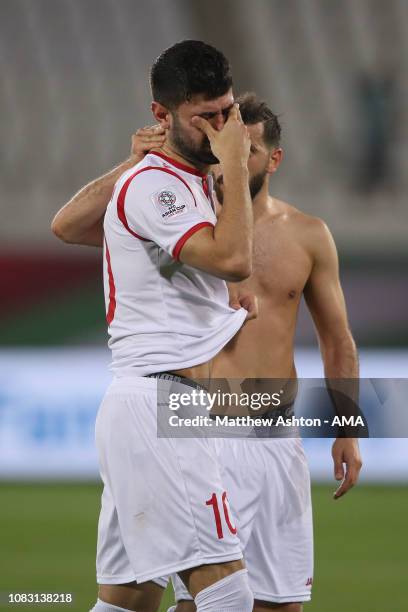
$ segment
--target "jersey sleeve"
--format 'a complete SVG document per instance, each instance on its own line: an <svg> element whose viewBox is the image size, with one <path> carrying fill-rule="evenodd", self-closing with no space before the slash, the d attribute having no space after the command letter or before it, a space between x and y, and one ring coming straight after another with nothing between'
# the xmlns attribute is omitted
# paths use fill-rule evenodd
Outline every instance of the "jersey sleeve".
<svg viewBox="0 0 408 612"><path fill-rule="evenodd" d="M159 169L150 169L131 176L121 188L118 198L118 216L127 229L137 238L152 241L176 259L178 259L182 248L189 237L204 226L214 226L209 220L204 217L198 209L194 196L186 181Z"/></svg>

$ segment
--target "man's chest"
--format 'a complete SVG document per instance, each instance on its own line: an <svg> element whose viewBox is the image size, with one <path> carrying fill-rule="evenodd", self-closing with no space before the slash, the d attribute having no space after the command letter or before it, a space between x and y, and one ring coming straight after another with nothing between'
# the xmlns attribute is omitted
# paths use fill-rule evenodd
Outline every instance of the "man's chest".
<svg viewBox="0 0 408 612"><path fill-rule="evenodd" d="M293 233L277 226L275 231L265 228L256 228L254 235L254 249L253 274L249 281L256 291L279 302L289 300L298 301L301 296L312 269L312 259L302 243Z"/></svg>

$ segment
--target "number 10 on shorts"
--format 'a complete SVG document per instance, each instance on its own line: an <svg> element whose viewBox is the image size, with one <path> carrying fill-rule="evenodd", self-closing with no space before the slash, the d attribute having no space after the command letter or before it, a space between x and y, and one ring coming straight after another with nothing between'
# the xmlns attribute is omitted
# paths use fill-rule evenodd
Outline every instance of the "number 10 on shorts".
<svg viewBox="0 0 408 612"><path fill-rule="evenodd" d="M206 501L206 506L212 506L213 510L217 533L218 539L222 539L224 536L221 515L218 501L216 493L213 493L210 499ZM236 528L231 522L229 510L229 505L226 490L222 494L221 499L225 521L230 532L234 535L238 532Z"/></svg>

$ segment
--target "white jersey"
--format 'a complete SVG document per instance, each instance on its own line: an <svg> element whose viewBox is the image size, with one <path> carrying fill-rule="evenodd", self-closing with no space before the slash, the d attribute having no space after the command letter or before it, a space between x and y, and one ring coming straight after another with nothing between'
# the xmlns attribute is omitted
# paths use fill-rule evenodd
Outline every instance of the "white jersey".
<svg viewBox="0 0 408 612"><path fill-rule="evenodd" d="M218 353L242 326L247 312L243 309L235 310L229 307L228 289L224 281L180 262L179 255L186 240L203 226L215 226L216 217L207 178L197 171L157 153L147 155L138 165L124 173L117 182L105 216L104 273L105 299L110 338L109 343L113 356L112 369L117 376L143 376L160 371L175 370L205 363Z"/></svg>

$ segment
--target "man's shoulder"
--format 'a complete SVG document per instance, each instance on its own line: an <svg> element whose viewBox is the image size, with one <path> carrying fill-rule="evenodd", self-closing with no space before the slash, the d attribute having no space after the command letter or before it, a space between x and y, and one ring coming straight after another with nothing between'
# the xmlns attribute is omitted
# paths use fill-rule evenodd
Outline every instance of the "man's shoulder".
<svg viewBox="0 0 408 612"><path fill-rule="evenodd" d="M326 223L322 218L306 213L297 209L296 208L293 214L295 224L296 222L302 230L315 237L320 236L322 237L330 232Z"/></svg>
<svg viewBox="0 0 408 612"><path fill-rule="evenodd" d="M176 173L170 173L162 164L160 160L150 155L146 155L144 159L137 163L123 174L121 178L122 182L129 180L133 183L134 182L141 185L157 184L157 182L165 181L170 182L174 179L176 182L178 177L177 177Z"/></svg>
<svg viewBox="0 0 408 612"><path fill-rule="evenodd" d="M280 216L283 222L282 227L289 232L289 235L300 244L302 244L304 248L312 257L316 257L327 248L334 244L333 238L329 229L325 221L319 217L304 212L292 205L286 202L275 200L278 204L280 212Z"/></svg>
<svg viewBox="0 0 408 612"><path fill-rule="evenodd" d="M158 195L163 191L167 192L162 197L173 198L178 194L187 197L193 198L193 194L190 187L185 179L163 165L157 158L147 155L144 159L125 172L120 178L117 185L123 196L134 195L138 197Z"/></svg>
<svg viewBox="0 0 408 612"><path fill-rule="evenodd" d="M327 225L324 220L319 217L306 213L297 208L293 205L281 200L275 199L279 209L283 220L295 228L315 234L323 234L329 232Z"/></svg>

